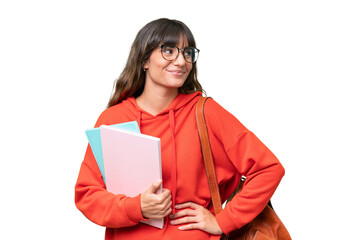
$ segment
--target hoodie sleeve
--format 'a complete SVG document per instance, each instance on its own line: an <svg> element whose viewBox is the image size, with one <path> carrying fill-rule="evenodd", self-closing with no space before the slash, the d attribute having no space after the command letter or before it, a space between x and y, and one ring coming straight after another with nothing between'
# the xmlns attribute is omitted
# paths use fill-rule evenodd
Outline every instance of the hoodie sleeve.
<svg viewBox="0 0 360 240"><path fill-rule="evenodd" d="M229 160L240 174L246 176L247 179L241 192L237 194L226 206L223 211L216 216L219 225L225 234L243 226L256 217L264 208L276 189L285 172L282 165L274 155L253 133L248 130L232 115L210 98L206 105L208 105L205 109L205 117L211 132L215 137L221 141L225 150Z"/></svg>
<svg viewBox="0 0 360 240"><path fill-rule="evenodd" d="M82 162L78 178L75 187L75 203L77 208L90 220L99 225L112 228L115 228L131 226L138 224L140 220L145 220L141 214L140 195L133 197L128 197L122 194L115 195L107 191L100 171L98 167L90 146L88 145L83 162ZM102 116L101 115L95 126L96 128L102 124L106 124Z"/></svg>

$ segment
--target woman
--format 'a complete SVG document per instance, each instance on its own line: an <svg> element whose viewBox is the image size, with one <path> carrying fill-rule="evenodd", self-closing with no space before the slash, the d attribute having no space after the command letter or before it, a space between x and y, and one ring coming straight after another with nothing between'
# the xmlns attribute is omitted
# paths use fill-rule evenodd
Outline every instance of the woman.
<svg viewBox="0 0 360 240"><path fill-rule="evenodd" d="M222 233L227 233L246 224L261 212L272 195L284 174L284 169L274 155L248 130L233 116L210 98L205 104L205 114L221 196L225 200L235 189L242 174L248 178L242 191L236 195L220 214L215 217L212 204L198 136L195 114L195 106L203 91L197 79L196 62L199 54L193 35L187 26L180 21L165 19L159 19L149 23L140 30L132 46L126 66L116 83L114 92L105 111L100 116L95 127L137 120L141 133L161 138L161 148L163 180L152 184L147 191L135 197L128 197L121 194L115 195L107 191L90 147L88 146L75 188L75 200L77 208L91 221L106 227L105 239L218 239ZM139 222L150 218L165 218L165 229L158 229ZM154 194L162 183L164 189L162 193Z"/></svg>

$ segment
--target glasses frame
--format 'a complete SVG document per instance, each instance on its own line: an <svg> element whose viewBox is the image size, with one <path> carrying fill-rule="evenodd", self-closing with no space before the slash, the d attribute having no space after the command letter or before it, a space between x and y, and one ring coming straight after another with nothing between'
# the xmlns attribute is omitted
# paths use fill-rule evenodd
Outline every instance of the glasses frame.
<svg viewBox="0 0 360 240"><path fill-rule="evenodd" d="M164 59L168 61L172 61L178 58L180 51L184 52L182 53L184 54L182 54L186 62L191 63L195 63L198 59L200 50L194 47L186 47L182 49L177 47L178 46L173 45L163 44L158 46L161 48L161 54ZM177 49L178 50L177 54L175 58L171 60L166 59L163 54L163 50L165 46L168 47L173 47ZM185 58L184 51L189 48L192 48L196 50L198 53L198 55L195 61L194 62L190 61L189 61Z"/></svg>

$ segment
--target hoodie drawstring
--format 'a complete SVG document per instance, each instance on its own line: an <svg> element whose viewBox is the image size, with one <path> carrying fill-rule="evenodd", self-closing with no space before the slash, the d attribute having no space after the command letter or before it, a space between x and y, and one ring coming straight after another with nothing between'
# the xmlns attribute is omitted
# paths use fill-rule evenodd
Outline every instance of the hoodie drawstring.
<svg viewBox="0 0 360 240"><path fill-rule="evenodd" d="M172 204L172 212L174 215L175 211L175 201L176 197L177 179L177 161L176 154L175 133L175 117L174 110L170 110L169 113L169 125L170 123L172 145L171 150L171 184ZM140 129L141 131L141 124L142 112L138 110L137 121Z"/></svg>
<svg viewBox="0 0 360 240"><path fill-rule="evenodd" d="M170 125L172 136L172 142L171 169L171 182L172 202L172 213L175 214L175 201L176 197L177 179L177 164L176 153L175 134L175 121L174 110L170 110L169 113L169 117Z"/></svg>
<svg viewBox="0 0 360 240"><path fill-rule="evenodd" d="M141 117L142 113L143 112L139 111L138 110L137 121L140 131L141 133Z"/></svg>

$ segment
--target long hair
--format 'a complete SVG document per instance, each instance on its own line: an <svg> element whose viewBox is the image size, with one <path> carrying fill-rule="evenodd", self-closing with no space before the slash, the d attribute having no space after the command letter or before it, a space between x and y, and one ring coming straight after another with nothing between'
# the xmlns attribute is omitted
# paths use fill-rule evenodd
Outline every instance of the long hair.
<svg viewBox="0 0 360 240"><path fill-rule="evenodd" d="M132 45L127 62L124 69L118 79L115 81L112 94L108 103L107 108L117 104L130 97L139 97L143 91L145 83L145 72L142 70L145 63L149 58L154 49L155 49L161 44L177 44L181 35L182 35L183 39L187 39L189 46L196 47L195 40L189 28L185 24L180 21L161 18L148 23L139 31ZM204 92L197 78L197 73L196 62L192 64L192 69L189 74L182 87L178 89L179 93L188 94L197 91Z"/></svg>

